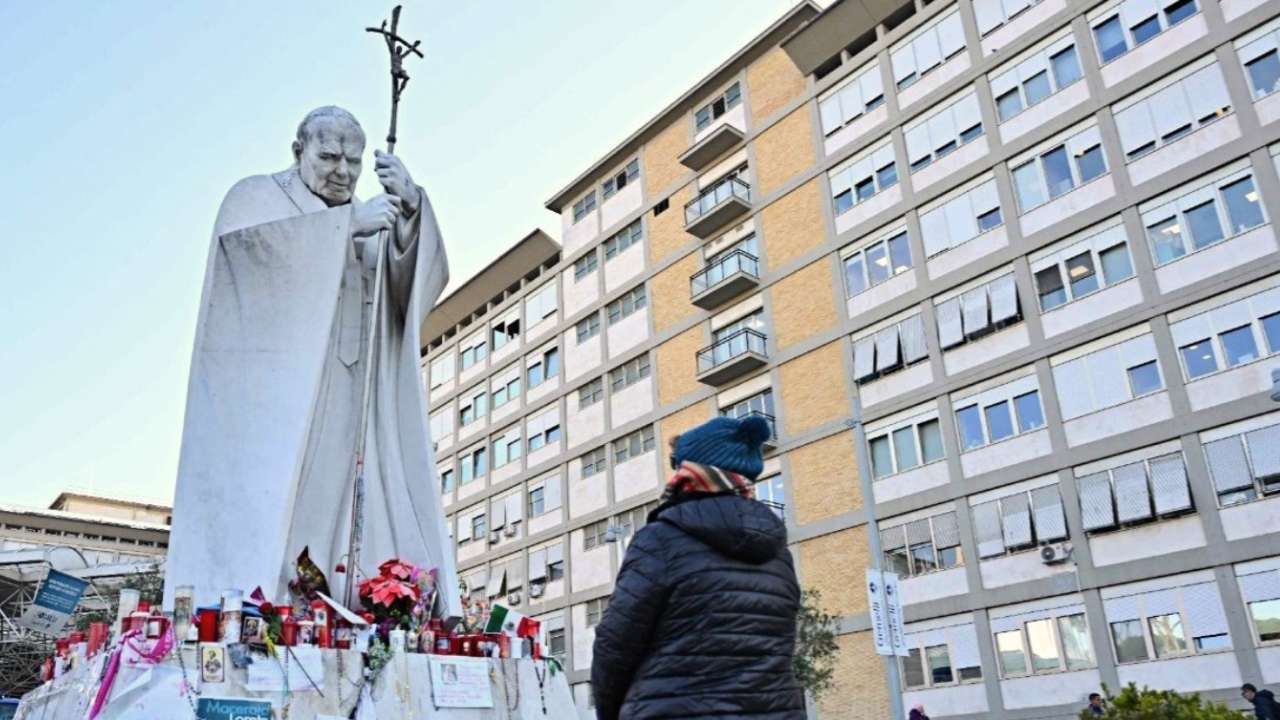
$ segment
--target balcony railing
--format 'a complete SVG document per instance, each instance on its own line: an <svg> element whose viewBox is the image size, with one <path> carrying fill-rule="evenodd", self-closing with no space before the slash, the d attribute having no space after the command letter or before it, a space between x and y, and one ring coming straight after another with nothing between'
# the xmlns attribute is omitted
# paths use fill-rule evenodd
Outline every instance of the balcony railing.
<svg viewBox="0 0 1280 720"><path fill-rule="evenodd" d="M717 341L712 345L699 351L696 358L698 378L701 382L714 385L720 385L767 363L767 336L750 328L742 328Z"/></svg>
<svg viewBox="0 0 1280 720"><path fill-rule="evenodd" d="M763 504L773 510L778 517L785 520L785 504L780 502L769 500L758 500Z"/></svg>
<svg viewBox="0 0 1280 720"><path fill-rule="evenodd" d="M696 198L685 205L686 231L704 238L750 210L750 185L737 177L732 175L718 181L704 191Z"/></svg>
<svg viewBox="0 0 1280 720"><path fill-rule="evenodd" d="M759 284L759 258L741 249L734 249L690 277L692 303L707 310L719 305L729 299Z"/></svg>

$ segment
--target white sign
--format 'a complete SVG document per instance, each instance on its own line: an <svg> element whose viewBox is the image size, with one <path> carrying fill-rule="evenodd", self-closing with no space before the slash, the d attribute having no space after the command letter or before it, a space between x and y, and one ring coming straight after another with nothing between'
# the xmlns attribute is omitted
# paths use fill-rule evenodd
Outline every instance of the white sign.
<svg viewBox="0 0 1280 720"><path fill-rule="evenodd" d="M276 649L280 656L279 659L267 657L256 657L247 670L246 689L255 692L282 692L287 689L291 692L323 691L324 681L324 666L320 649L311 647L280 647ZM288 671L287 686L283 670L286 666Z"/></svg>
<svg viewBox="0 0 1280 720"><path fill-rule="evenodd" d="M50 568L33 601L17 621L18 625L30 630L49 635L60 634L68 619L72 616L87 585L86 581Z"/></svg>
<svg viewBox="0 0 1280 720"><path fill-rule="evenodd" d="M905 657L910 654L905 641L905 631L903 625L903 614L901 593L897 574L892 572L882 572L885 601L886 623L888 627L891 647L896 655Z"/></svg>
<svg viewBox="0 0 1280 720"><path fill-rule="evenodd" d="M489 674L489 661L484 658L475 658L429 655L429 660L433 700L437 707L464 708L493 708L493 700Z"/></svg>
<svg viewBox="0 0 1280 720"><path fill-rule="evenodd" d="M871 627L876 653L880 655L894 655L890 634L889 623L883 600L883 575L879 569L867 568L866 573L866 586Z"/></svg>

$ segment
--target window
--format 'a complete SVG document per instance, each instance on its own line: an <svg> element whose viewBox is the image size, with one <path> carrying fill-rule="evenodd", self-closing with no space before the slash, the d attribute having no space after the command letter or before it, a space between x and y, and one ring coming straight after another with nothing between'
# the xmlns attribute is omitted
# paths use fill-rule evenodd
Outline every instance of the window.
<svg viewBox="0 0 1280 720"><path fill-rule="evenodd" d="M991 86L996 105L999 122L1003 123L1018 115L1025 109L1040 103L1081 78L1081 71L1072 36L1068 33L1065 37L1036 52L1004 72L991 78Z"/></svg>
<svg viewBox="0 0 1280 720"><path fill-rule="evenodd" d="M479 448L471 453L460 458L460 484L466 484L474 480L484 476L487 472L487 456L485 448Z"/></svg>
<svg viewBox="0 0 1280 720"><path fill-rule="evenodd" d="M455 481L454 472L451 468L450 470L445 470L440 473L441 488L443 492L449 492L453 490L455 486Z"/></svg>
<svg viewBox="0 0 1280 720"><path fill-rule="evenodd" d="M1035 547L1039 544L1066 539L1068 534L1061 498L1056 483L1028 491L1019 491L1014 494L973 505L972 511L979 556L984 559Z"/></svg>
<svg viewBox="0 0 1280 720"><path fill-rule="evenodd" d="M522 455L523 444L518 426L509 429L501 435L493 438L493 465L495 469L517 461Z"/></svg>
<svg viewBox="0 0 1280 720"><path fill-rule="evenodd" d="M904 425L883 433L873 433L868 441L872 463L873 477L877 480L922 465L932 463L945 457L939 421L937 417L909 422Z"/></svg>
<svg viewBox="0 0 1280 720"><path fill-rule="evenodd" d="M1086 183L1107 172L1101 148L1099 131L1096 125L1075 134L1063 143L1039 153L1033 158L1012 166L1011 170L1020 211L1025 213Z"/></svg>
<svg viewBox="0 0 1280 720"><path fill-rule="evenodd" d="M547 446L558 442L561 436L561 431L559 411L554 405L550 409L530 419L527 424L526 433L528 440L528 451L533 452Z"/></svg>
<svg viewBox="0 0 1280 720"><path fill-rule="evenodd" d="M1280 310L1280 290L1272 288L1233 302L1226 303L1186 319L1171 323L1170 327L1174 342L1178 347L1187 380L1194 380L1222 369L1230 369L1272 354L1278 349L1276 333Z"/></svg>
<svg viewBox="0 0 1280 720"><path fill-rule="evenodd" d="M1262 495L1280 491L1280 425L1273 424L1205 442L1203 433L1201 438L1206 461L1221 505L1226 506L1255 499Z"/></svg>
<svg viewBox="0 0 1280 720"><path fill-rule="evenodd" d="M996 639L996 651L1000 665L1000 673L1007 678L1014 676L1040 674L1082 669L1096 665L1093 655L1093 643L1089 642L1088 626L1084 619L1084 609L1078 605L1053 610L1045 617L1043 611L1027 615L1016 615L1009 618L992 618L991 623Z"/></svg>
<svg viewBox="0 0 1280 720"><path fill-rule="evenodd" d="M1126 403L1147 393L1162 390L1164 386L1160 372L1155 363L1157 353L1154 338L1148 331L1139 335L1066 361L1051 362L1059 403L1064 421L1079 418L1094 412Z"/></svg>
<svg viewBox="0 0 1280 720"><path fill-rule="evenodd" d="M454 427L452 411L447 407L429 416L429 437L437 441L447 435L452 434Z"/></svg>
<svg viewBox="0 0 1280 720"><path fill-rule="evenodd" d="M545 513L545 489L541 487L530 489L528 497L528 513L531 518L539 516Z"/></svg>
<svg viewBox="0 0 1280 720"><path fill-rule="evenodd" d="M1238 46L1237 51L1250 88L1252 97L1255 101L1276 92L1280 87L1280 54L1276 51L1280 43L1280 32L1274 27L1257 39L1243 46Z"/></svg>
<svg viewBox="0 0 1280 720"><path fill-rule="evenodd" d="M931 257L967 242L990 230L1003 224L1003 220L994 179L990 179L965 192L920 214L920 222L926 256Z"/></svg>
<svg viewBox="0 0 1280 720"><path fill-rule="evenodd" d="M737 418L742 418L752 414L763 415L769 422L772 428L775 415L774 397L771 389L767 389L761 392L737 402L720 410L722 416ZM776 428L773 428L773 436L776 440Z"/></svg>
<svg viewBox="0 0 1280 720"><path fill-rule="evenodd" d="M430 388L434 390L453 378L454 370L453 355L449 355L432 361L429 372L430 380Z"/></svg>
<svg viewBox="0 0 1280 720"><path fill-rule="evenodd" d="M588 214L594 211L596 207L596 195L594 189L591 192L573 204L573 221L575 224Z"/></svg>
<svg viewBox="0 0 1280 720"><path fill-rule="evenodd" d="M1123 226L1117 225L1062 248L1045 257L1033 260L1031 266L1042 311L1048 311L1130 278L1134 273Z"/></svg>
<svg viewBox="0 0 1280 720"><path fill-rule="evenodd" d="M468 399L463 399L459 411L459 425L464 427L478 420L484 419L487 414L487 402L488 394L482 387L473 389L470 393L475 393Z"/></svg>
<svg viewBox="0 0 1280 720"><path fill-rule="evenodd" d="M574 273L575 281L581 281L587 276L595 272L598 266L598 254L594 248L590 252L575 261L574 266Z"/></svg>
<svg viewBox="0 0 1280 720"><path fill-rule="evenodd" d="M638 179L639 173L638 159L633 159L617 174L611 177L604 182L601 187L601 192L604 200L608 200L615 194L629 184Z"/></svg>
<svg viewBox="0 0 1280 720"><path fill-rule="evenodd" d="M641 285L629 291L621 297L610 303L607 308L608 318L608 325L613 325L637 311L647 306L647 300L645 287Z"/></svg>
<svg viewBox="0 0 1280 720"><path fill-rule="evenodd" d="M1272 599L1270 600L1247 603L1259 643L1267 643L1280 641L1280 599Z"/></svg>
<svg viewBox="0 0 1280 720"><path fill-rule="evenodd" d="M900 91L914 84L922 77L940 66L947 60L964 50L964 37L959 12L952 12L933 25L915 33L911 38L894 47L891 52L894 80Z"/></svg>
<svg viewBox="0 0 1280 720"><path fill-rule="evenodd" d="M1195 510L1188 485L1184 461L1180 451L1134 461L1078 477L1077 481L1083 528L1089 533L1142 523Z"/></svg>
<svg viewBox="0 0 1280 720"><path fill-rule="evenodd" d="M585 478L604 471L606 467L606 455L604 446L584 455L580 458L582 465L582 476Z"/></svg>
<svg viewBox="0 0 1280 720"><path fill-rule="evenodd" d="M909 625L904 640L908 654L901 659L904 682L908 689L945 686L968 681L980 680L982 676L975 633L972 624L965 624L913 632Z"/></svg>
<svg viewBox="0 0 1280 720"><path fill-rule="evenodd" d="M898 174L896 168L893 148L891 143L887 143L871 151L865 152L859 157L840 168L829 172L835 214L840 215L877 194L897 184Z"/></svg>
<svg viewBox="0 0 1280 720"><path fill-rule="evenodd" d="M510 342L518 339L520 331L520 323L518 311L515 315L496 323L492 326L491 333L492 347L495 352Z"/></svg>
<svg viewBox="0 0 1280 720"><path fill-rule="evenodd" d="M508 402L517 400L520 396L521 390L522 375L518 366L503 371L498 378L494 380L492 395L492 406L495 410Z"/></svg>
<svg viewBox="0 0 1280 720"><path fill-rule="evenodd" d="M741 103L741 94L739 83L735 82L731 85L719 96L700 108L695 113L695 122L696 130L700 131L708 127L716 119L722 116L729 110Z"/></svg>
<svg viewBox="0 0 1280 720"><path fill-rule="evenodd" d="M603 380L598 378L582 386L578 390L578 406L579 410L583 409L601 401L603 397Z"/></svg>
<svg viewBox="0 0 1280 720"><path fill-rule="evenodd" d="M609 526L609 519L604 519L588 525L583 529L584 537L584 550L590 550L598 546L602 546L607 543L606 536Z"/></svg>
<svg viewBox="0 0 1280 720"><path fill-rule="evenodd" d="M960 99L925 119L905 128L905 135L909 165L912 172L922 169L982 135L983 131L978 100L976 92L971 91Z"/></svg>
<svg viewBox="0 0 1280 720"><path fill-rule="evenodd" d="M557 301L557 287L555 281L553 280L530 294L525 300L526 327L533 327L556 312L558 306Z"/></svg>
<svg viewBox="0 0 1280 720"><path fill-rule="evenodd" d="M1019 16L1029 8L1038 4L1040 0L975 0L973 4L980 35L985 36L1012 19Z"/></svg>
<svg viewBox="0 0 1280 720"><path fill-rule="evenodd" d="M909 246L908 236L905 230L886 238L880 239L844 258L846 290L847 296L851 297L864 291L910 269L912 265Z"/></svg>
<svg viewBox="0 0 1280 720"><path fill-rule="evenodd" d="M928 358L923 319L920 315L914 315L854 341L854 380L864 384Z"/></svg>
<svg viewBox="0 0 1280 720"><path fill-rule="evenodd" d="M601 620L609 604L609 597L604 597L599 599L589 600L586 604L586 627L590 628L596 626Z"/></svg>
<svg viewBox="0 0 1280 720"><path fill-rule="evenodd" d="M559 349L553 347L543 352L527 369L527 386L531 390L546 381L558 376L560 369Z"/></svg>
<svg viewBox="0 0 1280 720"><path fill-rule="evenodd" d="M604 244L605 252L605 262L608 262L632 246L640 242L642 238L642 222L638 219L606 240Z"/></svg>
<svg viewBox="0 0 1280 720"><path fill-rule="evenodd" d="M1124 108L1115 108L1115 119L1123 150L1128 161L1132 161L1169 144L1210 123L1230 112L1231 107L1220 65L1215 62L1163 87L1135 103L1126 103Z"/></svg>
<svg viewBox="0 0 1280 720"><path fill-rule="evenodd" d="M824 134L829 136L858 118L884 104L883 86L878 62L855 74L839 88L832 90L819 103L821 119Z"/></svg>
<svg viewBox="0 0 1280 720"><path fill-rule="evenodd" d="M461 352L461 366L462 370L466 370L475 365L484 361L487 355L487 344L483 333L469 339Z"/></svg>
<svg viewBox="0 0 1280 720"><path fill-rule="evenodd" d="M955 297L935 303L936 319L941 347L945 350L972 341L1021 321L1021 315L1014 276L1011 272L967 290Z"/></svg>
<svg viewBox="0 0 1280 720"><path fill-rule="evenodd" d="M598 312L585 317L575 325L575 331L578 345L583 343L599 334L600 326L600 317Z"/></svg>
<svg viewBox="0 0 1280 720"><path fill-rule="evenodd" d="M563 579L564 575L563 545L555 545L548 549L547 562L547 581L552 582Z"/></svg>
<svg viewBox="0 0 1280 720"><path fill-rule="evenodd" d="M650 375L650 363L648 354L643 354L610 371L609 377L612 391L616 393L636 383Z"/></svg>
<svg viewBox="0 0 1280 720"><path fill-rule="evenodd" d="M566 637L564 627L548 629L548 651L551 656L559 658L563 658L566 653Z"/></svg>
<svg viewBox="0 0 1280 720"><path fill-rule="evenodd" d="M1104 611L1110 624L1113 643L1118 663L1137 662L1153 659L1230 649L1231 643L1225 612L1216 582L1210 579L1161 589L1150 589L1134 594L1109 596L1109 591L1103 590Z"/></svg>
<svg viewBox="0 0 1280 720"><path fill-rule="evenodd" d="M881 541L885 559L885 567L903 576L914 576L961 566L963 562L956 513L951 511L881 530Z"/></svg>
<svg viewBox="0 0 1280 720"><path fill-rule="evenodd" d="M1197 4L1192 0L1173 0L1164 6L1164 13L1158 12L1157 3L1152 0L1124 0L1101 21L1091 21L1101 63L1105 65L1138 45L1149 40L1175 24L1199 12Z"/></svg>
<svg viewBox="0 0 1280 720"><path fill-rule="evenodd" d="M487 532L487 516L482 513L471 518L471 538L480 541L484 539Z"/></svg>
<svg viewBox="0 0 1280 720"><path fill-rule="evenodd" d="M636 431L613 442L614 463L619 464L654 449L655 440L653 427L649 426Z"/></svg>
<svg viewBox="0 0 1280 720"><path fill-rule="evenodd" d="M771 507L776 515L785 522L785 492L784 483L781 475L774 475L759 480L753 484L755 499Z"/></svg>

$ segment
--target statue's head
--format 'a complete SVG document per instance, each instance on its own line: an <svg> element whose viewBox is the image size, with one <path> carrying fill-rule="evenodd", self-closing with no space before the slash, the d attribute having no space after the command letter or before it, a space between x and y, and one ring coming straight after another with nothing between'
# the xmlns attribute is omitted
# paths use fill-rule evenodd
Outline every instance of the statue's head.
<svg viewBox="0 0 1280 720"><path fill-rule="evenodd" d="M337 106L325 106L312 111L299 124L292 148L302 179L309 189L331 206L343 204L350 201L361 170L361 160L366 141L363 129L351 113Z"/></svg>

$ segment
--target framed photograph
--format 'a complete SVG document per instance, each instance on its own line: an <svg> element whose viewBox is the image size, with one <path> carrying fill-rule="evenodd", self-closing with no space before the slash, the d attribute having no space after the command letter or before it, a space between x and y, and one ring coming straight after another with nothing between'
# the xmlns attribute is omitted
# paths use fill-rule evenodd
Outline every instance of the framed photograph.
<svg viewBox="0 0 1280 720"><path fill-rule="evenodd" d="M263 618L259 617L245 617L243 622L242 635L242 642L246 644L255 645L260 645L265 643L265 636L266 624Z"/></svg>
<svg viewBox="0 0 1280 720"><path fill-rule="evenodd" d="M226 649L224 645L218 644L200 644L200 662L201 682L206 683L224 683L226 679Z"/></svg>

